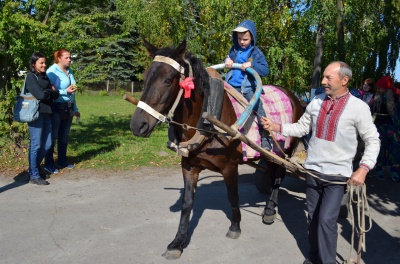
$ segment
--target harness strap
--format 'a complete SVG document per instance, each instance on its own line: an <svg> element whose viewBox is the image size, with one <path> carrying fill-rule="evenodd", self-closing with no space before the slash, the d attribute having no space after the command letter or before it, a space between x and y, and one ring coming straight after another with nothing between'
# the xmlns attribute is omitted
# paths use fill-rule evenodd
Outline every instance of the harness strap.
<svg viewBox="0 0 400 264"><path fill-rule="evenodd" d="M180 89L177 98L176 98L172 107L169 111L167 116L165 116L154 109L145 103L141 101L140 100L137 106L147 112L154 117L159 120L163 122L167 122L167 119L172 119L175 110L178 104L179 103L183 93L183 89ZM185 76L184 75L184 67L183 67L176 61L168 57L158 55L154 57L153 61L165 63L169 65L179 72L180 72L181 76L181 80L183 80ZM184 59L184 60L189 66L189 77L192 77L193 75L192 67L188 61Z"/></svg>
<svg viewBox="0 0 400 264"><path fill-rule="evenodd" d="M142 109L151 115L155 118L163 122L166 122L167 120L167 118L165 116L158 112L154 109L142 101L138 101L140 102L136 106Z"/></svg>
<svg viewBox="0 0 400 264"><path fill-rule="evenodd" d="M175 67L177 63L180 67L180 69L183 71L180 71L181 75L181 82L184 78L184 67L182 67L174 60L170 58L161 56L155 56L164 61L161 62L164 62L175 68L175 69L179 71L176 67ZM175 100L173 105L169 111L167 117L167 118L172 119L174 115L174 112L177 106L181 99L182 95L184 91L183 89L180 89L176 99ZM193 75L192 67L191 66L189 62L185 59L184 60L189 66L189 77L192 77Z"/></svg>
<svg viewBox="0 0 400 264"><path fill-rule="evenodd" d="M225 91L231 95L231 96L235 98L237 102L239 102L243 108L246 108L248 104L249 103L241 98L243 97L238 97L237 94L236 94L232 91L224 87Z"/></svg>
<svg viewBox="0 0 400 264"><path fill-rule="evenodd" d="M172 118L174 114L174 112L177 106L180 101L181 98L184 91L183 89L180 89L177 97L175 100L173 105L169 111L167 117L171 119L172 119Z"/></svg>
<svg viewBox="0 0 400 264"><path fill-rule="evenodd" d="M184 67L182 67L179 63L172 59L168 57L158 55L154 57L153 61L159 62L163 62L166 63L171 66L183 75L184 75Z"/></svg>

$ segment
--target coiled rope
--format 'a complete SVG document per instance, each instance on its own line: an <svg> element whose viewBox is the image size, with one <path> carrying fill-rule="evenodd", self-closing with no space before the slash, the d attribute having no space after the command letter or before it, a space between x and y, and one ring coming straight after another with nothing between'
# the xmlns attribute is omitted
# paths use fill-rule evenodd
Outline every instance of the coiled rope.
<svg viewBox="0 0 400 264"><path fill-rule="evenodd" d="M354 263L361 264L361 251L366 251L365 236L366 233L371 230L372 226L372 220L370 216L370 211L367 199L366 190L366 185L364 184L361 186L348 185L350 198L349 201L349 213L351 221L352 227L351 246L348 259L342 263L347 264ZM354 246L354 239L355 231L357 231L359 239L358 243L357 254L357 260L352 258L352 254ZM355 222L353 208L352 203L357 203L357 230L355 230ZM365 225L366 223L365 218L368 217L368 229Z"/></svg>

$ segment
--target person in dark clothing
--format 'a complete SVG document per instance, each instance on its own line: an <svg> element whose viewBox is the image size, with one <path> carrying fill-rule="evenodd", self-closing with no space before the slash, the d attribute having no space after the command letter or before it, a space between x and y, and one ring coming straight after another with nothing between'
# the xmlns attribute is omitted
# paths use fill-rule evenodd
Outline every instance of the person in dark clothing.
<svg viewBox="0 0 400 264"><path fill-rule="evenodd" d="M392 180L396 182L400 182L400 178L397 172L398 168L398 163L390 157L394 157L389 149L394 146L390 146L394 143L390 140L395 138L391 136L396 130L394 126L396 118L396 100L395 91L392 78L388 76L383 76L377 81L376 86L377 90L373 100L372 111L374 118L374 122L379 132L382 144L376 168L376 175L379 180L385 180L385 175L383 171L383 167L389 166Z"/></svg>
<svg viewBox="0 0 400 264"><path fill-rule="evenodd" d="M30 68L27 74L25 84L25 93L31 93L36 99L40 100L39 107L39 118L32 122L28 122L30 138L29 155L29 167L30 183L40 185L48 185L49 183L40 176L40 165L47 152L51 145L51 120L52 110L51 105L54 99L59 98L59 92L55 89L52 86L49 79L46 74L46 58L40 53L34 52L30 59Z"/></svg>

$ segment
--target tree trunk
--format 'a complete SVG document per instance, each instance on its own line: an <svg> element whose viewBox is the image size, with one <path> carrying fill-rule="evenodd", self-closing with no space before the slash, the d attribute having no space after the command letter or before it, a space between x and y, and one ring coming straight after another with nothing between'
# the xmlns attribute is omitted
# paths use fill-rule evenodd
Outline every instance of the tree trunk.
<svg viewBox="0 0 400 264"><path fill-rule="evenodd" d="M324 23L326 23L322 20L318 25L318 30L316 39L315 56L314 55L313 70L312 83L311 88L315 88L319 86L320 86L321 67L322 61L323 48L324 38L325 27Z"/></svg>
<svg viewBox="0 0 400 264"><path fill-rule="evenodd" d="M43 21L42 22L43 26L44 25L48 22L47 21L49 18L52 6L53 6L55 0L50 0L50 1L47 12Z"/></svg>
<svg viewBox="0 0 400 264"><path fill-rule="evenodd" d="M342 19L343 13L343 1L341 0L337 0L337 25L337 31L338 41L337 45L338 57L339 60L344 62L346 58L345 54L344 41L344 28Z"/></svg>
<svg viewBox="0 0 400 264"><path fill-rule="evenodd" d="M7 88L7 83L9 79L9 76L8 63L10 55L6 54L0 58L2 60L0 64L2 66L0 70L0 74L2 77L0 80L1 98L5 99Z"/></svg>

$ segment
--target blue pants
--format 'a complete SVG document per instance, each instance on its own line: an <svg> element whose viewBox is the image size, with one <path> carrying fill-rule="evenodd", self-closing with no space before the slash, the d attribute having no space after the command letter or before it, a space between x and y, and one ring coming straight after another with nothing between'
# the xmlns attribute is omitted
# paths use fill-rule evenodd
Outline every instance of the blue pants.
<svg viewBox="0 0 400 264"><path fill-rule="evenodd" d="M266 117L266 114L262 103L260 98L255 104L253 111L257 112L256 116L257 116L258 123L259 127L262 127L261 122L261 117L259 116L263 116ZM244 94L242 94L250 103L250 100L253 98L254 92L252 91L249 92ZM241 92L241 88L240 87L238 88L236 87L234 88L240 92Z"/></svg>
<svg viewBox="0 0 400 264"><path fill-rule="evenodd" d="M324 264L336 264L336 259L337 239L338 235L337 230L337 220L339 215L341 202L347 187L347 184L332 184L316 179L308 174L306 180L307 186L306 193L306 197L308 216L308 222L309 226L308 231L308 236L310 247L308 259L317 264L318 259ZM316 175L326 180L341 182L346 182L349 178L338 176L327 175L316 172L312 172Z"/></svg>
<svg viewBox="0 0 400 264"><path fill-rule="evenodd" d="M30 137L29 156L29 173L31 179L40 179L40 165L46 153L50 149L51 145L51 135L52 129L51 114L44 114L40 113L38 119L32 122L29 122L28 125Z"/></svg>
<svg viewBox="0 0 400 264"><path fill-rule="evenodd" d="M59 111L53 107L52 124L52 143L50 148L45 157L45 166L50 168L55 167L54 157L53 157L55 145L57 141L58 157L58 166L64 167L68 165L67 154L66 156L67 151L69 134L72 123L73 117L66 120L61 120L61 117Z"/></svg>

